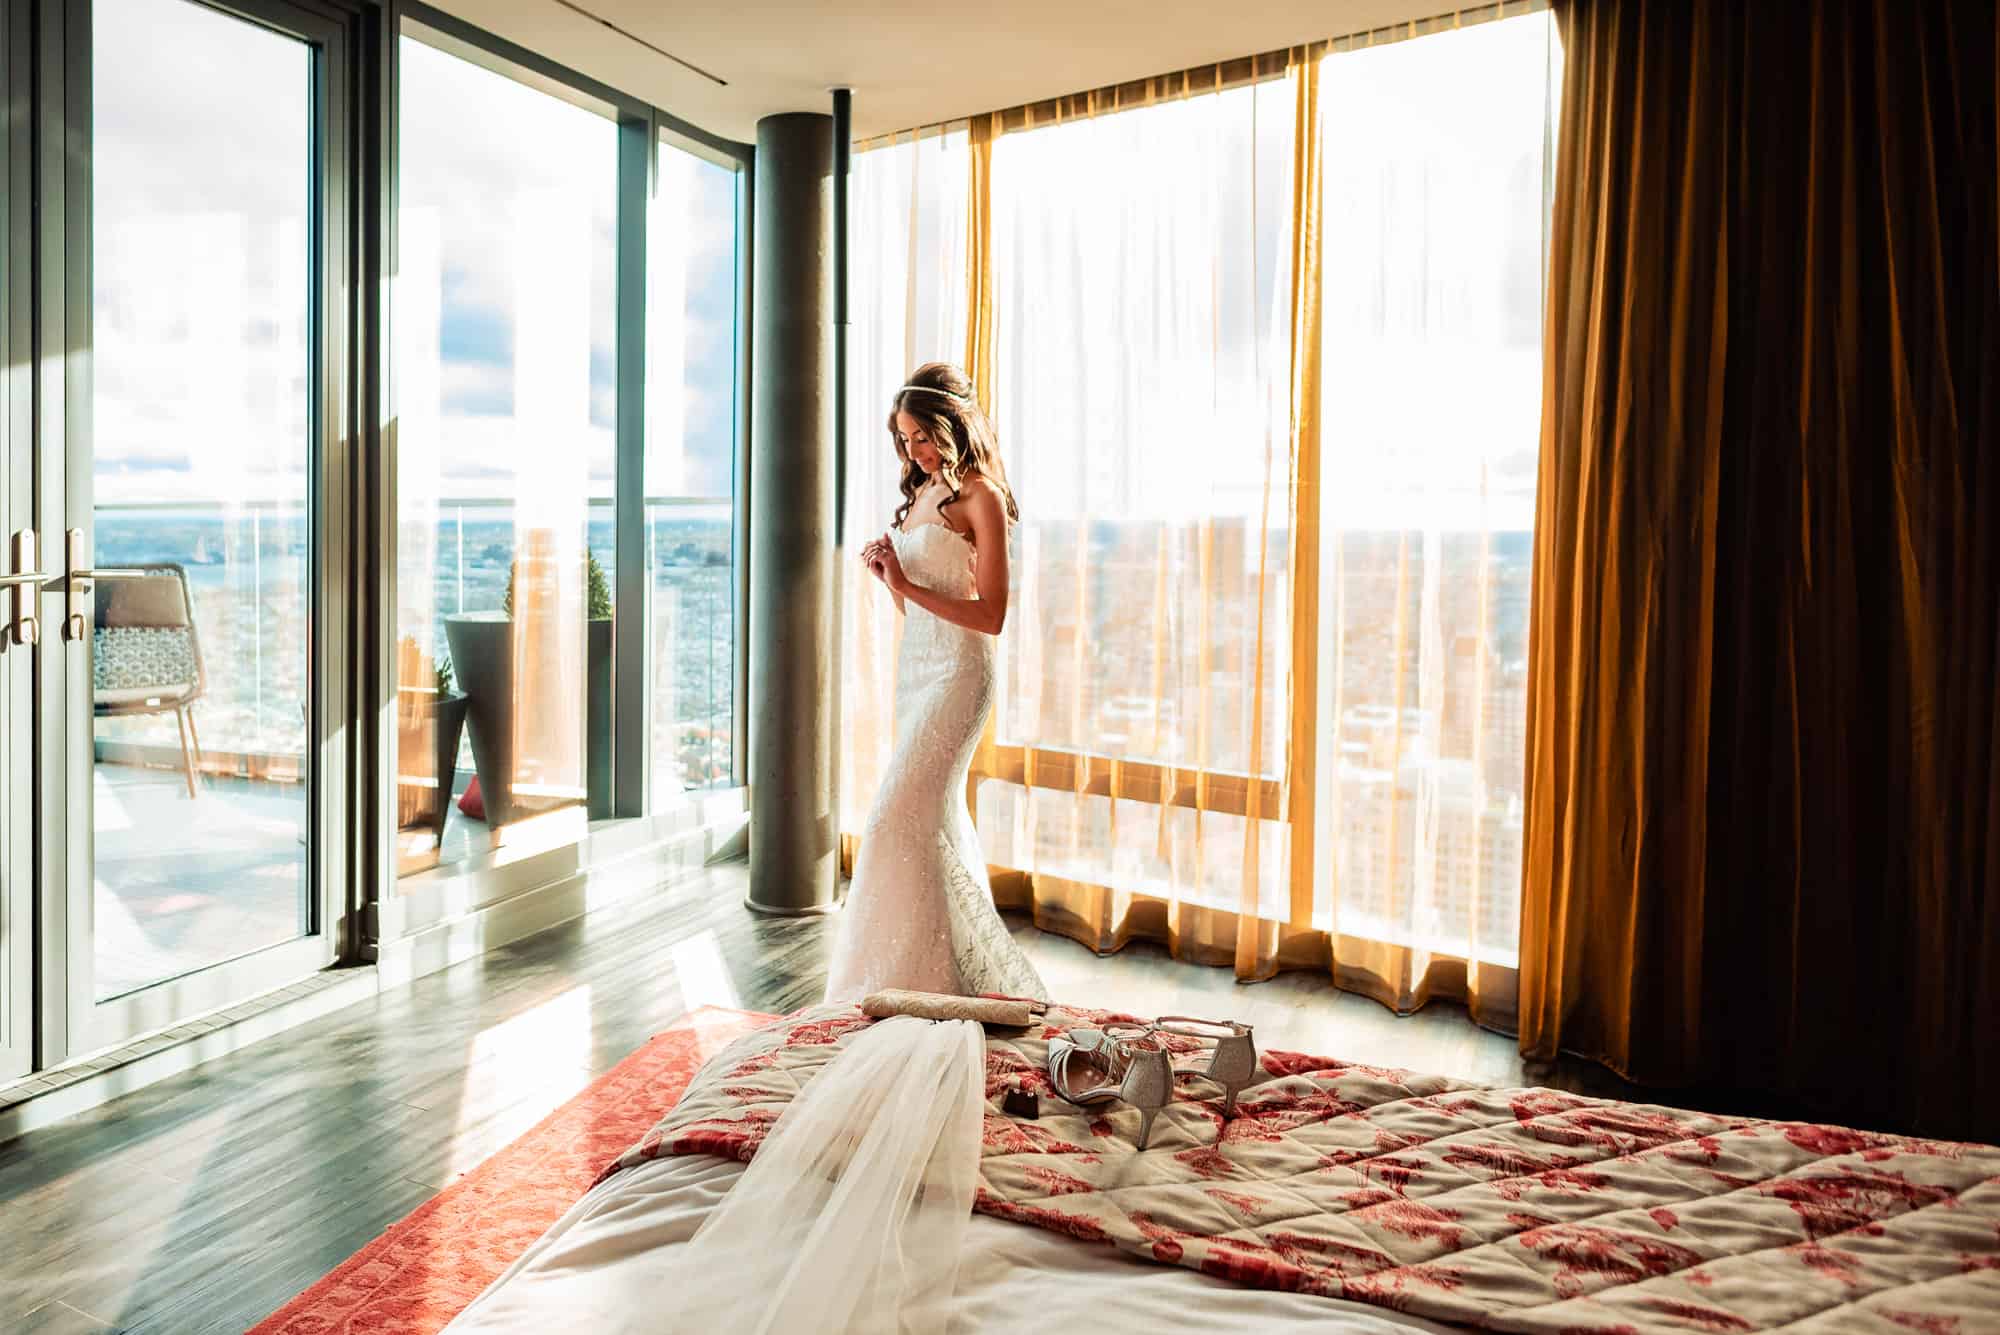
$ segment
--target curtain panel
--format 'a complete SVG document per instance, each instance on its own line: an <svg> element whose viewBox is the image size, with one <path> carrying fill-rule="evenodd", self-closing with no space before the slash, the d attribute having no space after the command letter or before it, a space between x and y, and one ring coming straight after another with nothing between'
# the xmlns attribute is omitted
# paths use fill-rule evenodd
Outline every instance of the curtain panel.
<svg viewBox="0 0 2000 1335"><path fill-rule="evenodd" d="M887 404L910 370L928 361L966 362L970 134L962 124L894 137L853 158L850 181L850 325L846 512L837 578L840 583L840 732L843 742L837 746L842 873L851 872L857 839L887 763L894 732L893 705L896 656L902 622L891 599L859 564L860 548L885 531L899 497L897 460L889 437Z"/></svg>
<svg viewBox="0 0 2000 1335"><path fill-rule="evenodd" d="M1575 0L1558 8L1567 63L1556 187L1531 651L1521 1037L1528 1054L1585 1053L1642 1082L1768 1091L1837 1119L1985 1139L2000 1133L2000 660L2000 407L2000 260L1993 4L1746 6L1710 0Z"/></svg>

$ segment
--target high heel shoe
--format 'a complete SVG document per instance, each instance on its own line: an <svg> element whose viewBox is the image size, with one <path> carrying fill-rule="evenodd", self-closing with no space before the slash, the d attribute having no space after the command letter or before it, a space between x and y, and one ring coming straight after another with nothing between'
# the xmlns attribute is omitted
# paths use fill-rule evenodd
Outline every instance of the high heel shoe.
<svg viewBox="0 0 2000 1335"><path fill-rule="evenodd" d="M1050 1040L1046 1066L1054 1090L1063 1100L1086 1108L1121 1099L1141 1114L1136 1148L1146 1149L1155 1116L1173 1097L1173 1072L1168 1054L1147 1026L1108 1025L1104 1030L1071 1030Z"/></svg>
<svg viewBox="0 0 2000 1335"><path fill-rule="evenodd" d="M1208 1068L1200 1073L1224 1089L1222 1116L1226 1119L1234 1115L1238 1091L1254 1077L1259 1069L1252 1026L1234 1021L1212 1021L1183 1016L1162 1016L1150 1028L1156 1032L1215 1044Z"/></svg>

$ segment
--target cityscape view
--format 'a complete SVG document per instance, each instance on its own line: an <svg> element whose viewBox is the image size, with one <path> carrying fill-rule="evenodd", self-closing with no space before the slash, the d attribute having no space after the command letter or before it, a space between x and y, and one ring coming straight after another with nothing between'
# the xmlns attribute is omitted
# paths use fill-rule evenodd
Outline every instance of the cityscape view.
<svg viewBox="0 0 2000 1335"><path fill-rule="evenodd" d="M209 683L198 713L210 764L254 765L259 778L281 771L297 777L306 737L302 644L307 623L307 532L299 507L249 509L162 507L152 510L99 510L96 539L99 562L117 567L170 561L186 568ZM652 578L654 784L689 790L728 782L732 749L734 633L729 512L661 505L651 506L646 533ZM514 551L515 529L503 512L460 508L438 526L435 551L420 558L434 565L436 605L444 614L501 608ZM100 736L139 745L178 748L174 717L150 715L100 722ZM609 499L590 523L588 544L608 573L616 571Z"/></svg>
<svg viewBox="0 0 2000 1335"><path fill-rule="evenodd" d="M1332 885L1315 898L1315 926L1351 935L1465 946L1490 962L1510 962L1517 947L1531 533L1449 533L1345 531L1328 539L1334 561L1322 563L1322 607L1339 618L1331 655L1322 655L1319 707L1319 837L1332 840ZM1212 536L1217 565L1245 572L1197 610L1183 598L1136 596L1158 584L1160 544L1188 538L1165 525L1094 522L1086 568L1077 577L1075 525L1025 525L1049 575L1034 582L1006 642L999 740L1226 774L1246 773L1252 712L1247 661L1258 610L1243 523ZM981 836L992 863L1233 910L1240 904L1245 826L1242 816L1146 804L986 781L977 797ZM1285 778L1289 644L1282 616L1265 631L1263 776ZM1281 921L1289 915L1289 845L1280 822L1261 822L1259 912ZM1265 607L1289 608L1283 532L1273 533ZM1433 607L1424 608L1425 559L1440 563ZM1435 665L1426 661L1425 642L1444 650ZM1155 660L1160 645L1179 647L1180 656Z"/></svg>

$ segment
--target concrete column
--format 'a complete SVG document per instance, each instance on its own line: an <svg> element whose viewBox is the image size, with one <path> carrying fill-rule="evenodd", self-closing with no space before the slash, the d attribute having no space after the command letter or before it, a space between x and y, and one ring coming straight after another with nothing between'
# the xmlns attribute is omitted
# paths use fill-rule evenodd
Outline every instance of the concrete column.
<svg viewBox="0 0 2000 1335"><path fill-rule="evenodd" d="M831 270L831 117L795 112L759 121L755 175L751 391L749 784L751 795L749 908L795 916L828 911L837 903L837 836L832 755L835 614L834 481Z"/></svg>

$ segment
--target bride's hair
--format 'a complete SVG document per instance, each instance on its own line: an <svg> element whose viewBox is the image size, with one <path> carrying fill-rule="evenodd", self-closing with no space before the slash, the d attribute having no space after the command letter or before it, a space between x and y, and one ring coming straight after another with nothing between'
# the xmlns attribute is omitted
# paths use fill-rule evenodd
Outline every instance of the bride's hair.
<svg viewBox="0 0 2000 1335"><path fill-rule="evenodd" d="M974 395L972 383L962 370L950 363L934 362L919 367L896 394L887 420L891 438L903 467L899 485L905 500L895 513L894 524L900 528L927 476L910 458L897 427L897 413L906 413L924 424L938 453L941 473L950 494L940 503L939 512L960 498L965 477L981 475L999 490L1009 522L1019 521L1019 510L1000 459L996 432Z"/></svg>

